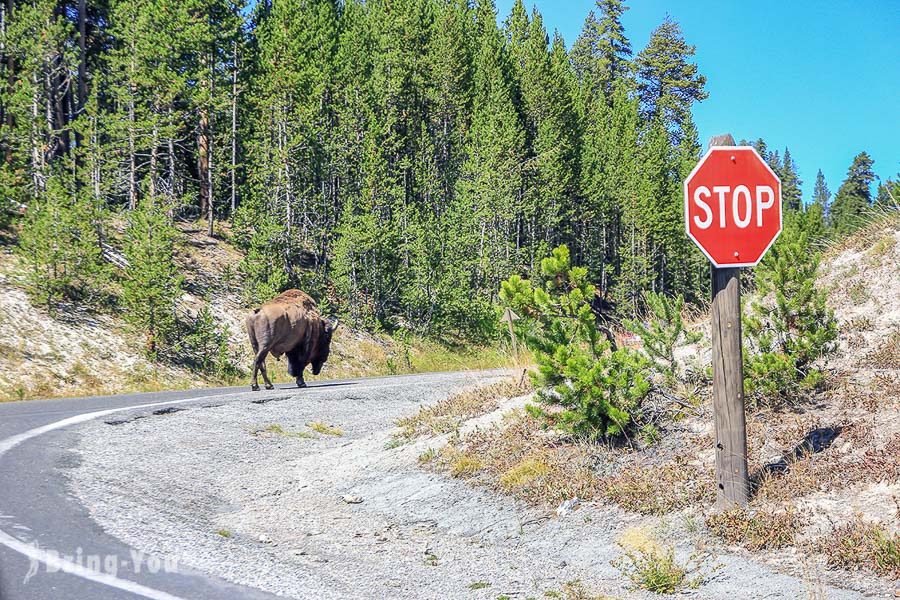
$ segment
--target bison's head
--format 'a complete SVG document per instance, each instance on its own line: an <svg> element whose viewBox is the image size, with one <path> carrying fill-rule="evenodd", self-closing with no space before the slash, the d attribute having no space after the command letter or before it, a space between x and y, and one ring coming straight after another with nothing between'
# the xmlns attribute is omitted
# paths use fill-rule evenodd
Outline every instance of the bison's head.
<svg viewBox="0 0 900 600"><path fill-rule="evenodd" d="M318 375L323 365L326 361L330 353L330 346L333 334L339 323L339 320L326 318L322 320L324 325L322 329L321 337L316 349L316 355L311 358L312 371L314 375Z"/></svg>

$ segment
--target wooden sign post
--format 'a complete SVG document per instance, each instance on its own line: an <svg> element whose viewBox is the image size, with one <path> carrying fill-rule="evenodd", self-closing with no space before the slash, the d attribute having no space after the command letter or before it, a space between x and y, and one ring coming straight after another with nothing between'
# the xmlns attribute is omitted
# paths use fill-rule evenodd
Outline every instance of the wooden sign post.
<svg viewBox="0 0 900 600"><path fill-rule="evenodd" d="M747 458L746 423L744 405L741 320L740 268L756 265L781 232L781 182L752 147L736 147L731 134L711 138L708 152L685 181L685 216L687 233L711 261L711 295L713 402L716 441L715 462L717 493L716 509L747 505L750 491Z"/></svg>

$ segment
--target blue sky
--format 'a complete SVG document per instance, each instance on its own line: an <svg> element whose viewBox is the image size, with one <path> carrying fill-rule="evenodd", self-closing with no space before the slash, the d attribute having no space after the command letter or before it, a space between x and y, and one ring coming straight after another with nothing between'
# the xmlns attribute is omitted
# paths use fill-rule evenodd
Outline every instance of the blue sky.
<svg viewBox="0 0 900 600"><path fill-rule="evenodd" d="M668 14L680 23L687 41L697 47L696 61L707 80L709 98L695 107L694 114L703 144L712 135L731 132L737 140L764 137L769 147L781 151L788 146L803 180L804 199L810 199L817 169L821 168L833 194L839 187L854 156L865 149L875 161L874 170L883 180L900 172L900 0L785 0L775 1L693 0L633 0L622 19L636 54L645 46L652 31ZM591 0L525 0L529 9L536 5L549 31L559 30L570 49L595 1ZM514 0L497 0L500 21L506 19Z"/></svg>

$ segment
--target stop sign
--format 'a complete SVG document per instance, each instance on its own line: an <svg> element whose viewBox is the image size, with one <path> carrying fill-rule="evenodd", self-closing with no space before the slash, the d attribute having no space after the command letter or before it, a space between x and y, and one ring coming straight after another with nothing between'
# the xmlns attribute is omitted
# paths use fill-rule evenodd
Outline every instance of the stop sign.
<svg viewBox="0 0 900 600"><path fill-rule="evenodd" d="M782 228L781 182L769 166L752 147L734 146L717 146L711 148L699 162L684 182L685 204L685 220L687 233L716 267L744 267L755 266L774 242Z"/></svg>

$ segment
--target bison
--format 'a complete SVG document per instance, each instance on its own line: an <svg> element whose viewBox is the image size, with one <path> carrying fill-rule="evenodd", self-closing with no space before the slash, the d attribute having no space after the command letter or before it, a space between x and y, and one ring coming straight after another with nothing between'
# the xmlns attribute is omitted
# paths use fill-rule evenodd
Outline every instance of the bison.
<svg viewBox="0 0 900 600"><path fill-rule="evenodd" d="M259 390L257 372L262 371L266 389L274 388L268 377L265 360L269 352L278 358L283 354L287 356L288 373L296 378L297 387L306 387L303 375L304 368L311 363L313 375L318 375L329 355L332 335L339 322L321 316L314 300L302 290L292 289L284 292L269 302L254 310L246 319L246 327L252 348L255 354L251 387L253 391Z"/></svg>

